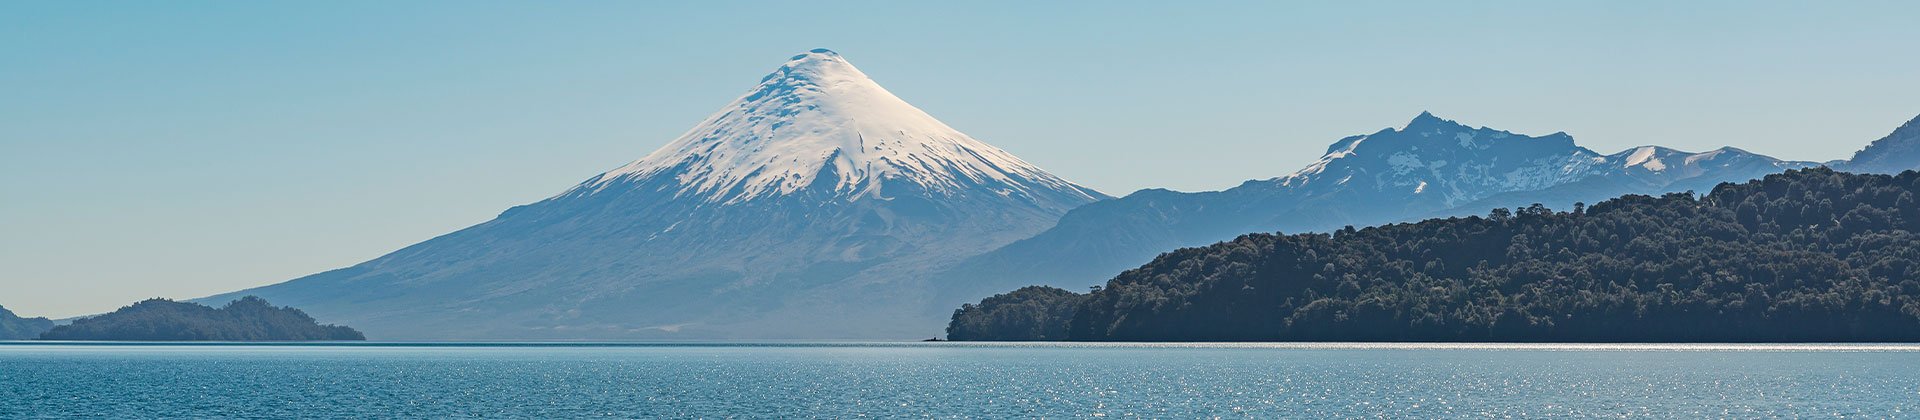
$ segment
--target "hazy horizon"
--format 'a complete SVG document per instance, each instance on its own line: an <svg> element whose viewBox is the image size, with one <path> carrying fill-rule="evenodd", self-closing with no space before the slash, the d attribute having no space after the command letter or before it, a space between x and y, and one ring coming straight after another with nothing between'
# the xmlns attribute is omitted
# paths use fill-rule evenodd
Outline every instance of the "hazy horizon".
<svg viewBox="0 0 1920 420"><path fill-rule="evenodd" d="M1570 132L1581 145L1606 154L1646 144L1696 151L1732 146L1782 159L1824 161L1845 157L1920 113L1908 41L1920 38L1912 3L1660 2L1245 5L931 4L845 3L828 5L738 4L288 3L211 2L190 4L16 3L0 5L0 54L12 58L0 79L0 223L0 304L24 316L67 317L105 312L147 297L192 298L258 286L349 265L489 219L511 206L533 202L653 151L747 89L793 54L815 48L835 49L895 94L958 129L1076 183L1118 196L1143 188L1212 190L1291 173L1317 158L1338 138L1402 125L1424 110L1462 123L1530 134Z"/></svg>

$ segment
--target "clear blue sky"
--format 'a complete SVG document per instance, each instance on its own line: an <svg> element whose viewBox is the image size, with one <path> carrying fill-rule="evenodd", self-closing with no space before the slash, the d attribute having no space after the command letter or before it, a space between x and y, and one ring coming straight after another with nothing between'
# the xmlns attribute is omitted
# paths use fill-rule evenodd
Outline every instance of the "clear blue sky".
<svg viewBox="0 0 1920 420"><path fill-rule="evenodd" d="M194 298L342 267L490 218L510 206L533 202L657 148L742 92L791 55L811 48L834 48L897 94L958 128L1073 180L1118 196L1145 186L1204 191L1288 173L1313 160L1336 138L1400 125L1424 109L1466 123L1535 134L1565 131L1602 153L1650 143L1698 151L1729 144L1786 159L1840 159L1920 112L1919 3L1911 2L1318 2L1303 4L1129 3L743 2L0 2L0 304L24 314L62 317L101 312L147 297Z"/></svg>

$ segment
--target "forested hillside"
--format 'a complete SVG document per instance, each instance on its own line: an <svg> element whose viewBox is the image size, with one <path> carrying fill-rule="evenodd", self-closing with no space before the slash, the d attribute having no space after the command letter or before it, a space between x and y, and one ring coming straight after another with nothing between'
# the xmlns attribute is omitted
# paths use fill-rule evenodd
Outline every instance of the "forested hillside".
<svg viewBox="0 0 1920 420"><path fill-rule="evenodd" d="M21 340L37 338L41 333L53 327L54 323L46 318L27 318L21 317L3 307L0 307L0 340Z"/></svg>
<svg viewBox="0 0 1920 420"><path fill-rule="evenodd" d="M1026 289L957 311L948 332L954 339L1054 339L1020 335L1020 331L1051 331L1063 315L1066 339L1150 341L1474 341L1667 342L1920 341L1920 201L1920 173L1854 175L1821 168L1791 171L1742 184L1723 184L1707 195L1627 196L1571 211L1554 211L1537 206L1473 217L1440 219L1324 234L1252 234L1209 246L1177 250L1122 274L1089 295L1028 297L1041 291ZM1039 310L1002 304L1050 301L1073 307ZM1006 319L1014 313L1046 314L1021 323Z"/></svg>
<svg viewBox="0 0 1920 420"><path fill-rule="evenodd" d="M179 341L288 341L365 340L361 333L345 326L321 325L302 311L287 307L275 307L259 297L247 296L217 309L199 304L161 299L146 300L107 314L76 320L72 324L55 327L40 336L45 340Z"/></svg>
<svg viewBox="0 0 1920 420"><path fill-rule="evenodd" d="M1046 286L1028 286L1009 293L997 295L984 299L979 305L966 304L954 312L953 320L947 331L949 340L964 341L1006 341L1067 340L1066 327L1084 296L1062 289Z"/></svg>

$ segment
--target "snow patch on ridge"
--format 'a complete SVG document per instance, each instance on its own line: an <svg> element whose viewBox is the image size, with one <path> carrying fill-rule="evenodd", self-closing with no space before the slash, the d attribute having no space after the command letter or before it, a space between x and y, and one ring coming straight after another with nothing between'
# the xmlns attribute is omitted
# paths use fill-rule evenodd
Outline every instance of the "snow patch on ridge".
<svg viewBox="0 0 1920 420"><path fill-rule="evenodd" d="M1684 164L1690 166L1695 165L1702 161L1712 160L1731 150L1736 150L1729 147L1724 147L1711 151L1694 154L1687 156L1684 160Z"/></svg>
<svg viewBox="0 0 1920 420"><path fill-rule="evenodd" d="M1474 141L1475 137L1474 133L1462 132L1464 133L1456 133L1456 138L1460 147L1467 148L1483 149L1487 147Z"/></svg>
<svg viewBox="0 0 1920 420"><path fill-rule="evenodd" d="M1657 172L1665 170L1666 168L1663 162L1656 158L1656 153L1659 152L1658 147L1648 146L1643 146L1634 150L1624 163L1624 167L1630 168L1637 166L1643 167L1649 170Z"/></svg>

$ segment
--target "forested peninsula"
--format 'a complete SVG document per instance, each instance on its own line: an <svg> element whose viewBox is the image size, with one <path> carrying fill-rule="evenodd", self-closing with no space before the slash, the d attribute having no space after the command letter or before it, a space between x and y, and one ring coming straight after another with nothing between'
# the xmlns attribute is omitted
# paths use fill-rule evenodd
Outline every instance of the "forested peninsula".
<svg viewBox="0 0 1920 420"><path fill-rule="evenodd" d="M40 335L40 339L83 341L99 340L116 341L311 341L366 340L363 334L349 327L333 325L322 325L302 311L288 307L275 307L259 297L246 296L217 309L200 304L160 299L142 301L110 313L76 320L71 324L54 327Z"/></svg>
<svg viewBox="0 0 1920 420"><path fill-rule="evenodd" d="M1024 288L957 309L946 332L951 340L1208 341L1683 342L1920 342L1920 173L1861 175L1816 168L1791 171L1740 184L1722 184L1708 194L1631 195L1561 212L1535 206L1477 216L1307 234L1249 234L1227 242L1169 252L1084 294L1044 286Z"/></svg>
<svg viewBox="0 0 1920 420"><path fill-rule="evenodd" d="M26 340L36 338L42 333L54 327L54 322L46 318L25 318L17 315L4 307L0 307L0 340Z"/></svg>

